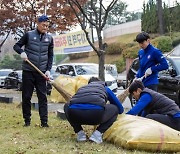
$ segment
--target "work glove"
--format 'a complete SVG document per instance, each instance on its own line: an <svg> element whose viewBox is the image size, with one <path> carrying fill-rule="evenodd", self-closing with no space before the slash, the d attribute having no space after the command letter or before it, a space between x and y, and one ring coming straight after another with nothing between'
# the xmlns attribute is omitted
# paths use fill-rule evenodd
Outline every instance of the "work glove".
<svg viewBox="0 0 180 154"><path fill-rule="evenodd" d="M45 75L48 76L46 77L50 79L50 71L47 70L45 73Z"/></svg>
<svg viewBox="0 0 180 154"><path fill-rule="evenodd" d="M24 52L23 51L20 55L20 57L24 60L26 60L28 58L26 53Z"/></svg>
<svg viewBox="0 0 180 154"><path fill-rule="evenodd" d="M136 78L133 79L133 83L135 81L141 81L141 83L144 77L143 75L141 78L134 77Z"/></svg>
<svg viewBox="0 0 180 154"><path fill-rule="evenodd" d="M148 68L145 73L145 78L148 76L152 74L152 72L151 68Z"/></svg>

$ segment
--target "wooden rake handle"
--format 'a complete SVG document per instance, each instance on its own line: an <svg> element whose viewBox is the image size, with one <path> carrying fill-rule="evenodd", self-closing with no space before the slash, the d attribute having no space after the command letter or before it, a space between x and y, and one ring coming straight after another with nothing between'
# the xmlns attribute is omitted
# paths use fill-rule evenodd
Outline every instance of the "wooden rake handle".
<svg viewBox="0 0 180 154"><path fill-rule="evenodd" d="M62 87L57 83L55 81L51 80L41 71L32 63L27 59L25 61L28 63L38 72L48 81L49 81L50 84L62 95L67 102L69 102L72 96L71 97L71 93L70 95L66 90L62 89L64 88Z"/></svg>
<svg viewBox="0 0 180 154"><path fill-rule="evenodd" d="M48 81L50 80L44 73L35 66L32 62L27 59L24 60L28 63L37 71Z"/></svg>

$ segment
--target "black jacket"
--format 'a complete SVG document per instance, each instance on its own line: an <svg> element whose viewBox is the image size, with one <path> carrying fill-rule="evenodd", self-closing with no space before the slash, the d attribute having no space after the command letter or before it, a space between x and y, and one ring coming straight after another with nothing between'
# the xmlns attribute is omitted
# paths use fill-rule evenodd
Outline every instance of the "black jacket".
<svg viewBox="0 0 180 154"><path fill-rule="evenodd" d="M154 113L166 115L172 115L172 116L178 112L180 112L180 110L176 103L172 100L165 96L159 93L147 88L145 88L142 93L144 93L144 92L148 93L152 96L152 100L151 103L143 110L148 114L152 114Z"/></svg>
<svg viewBox="0 0 180 154"><path fill-rule="evenodd" d="M42 71L50 70L52 66L53 58L53 46L54 48L53 42L53 38L48 34L39 34L41 33L37 30L27 32L14 46L14 50L18 53L21 54L22 52L26 52L27 55L29 60ZM35 71L29 64L24 61L23 64L23 70L31 71ZM25 46L24 50L20 48L23 46Z"/></svg>
<svg viewBox="0 0 180 154"><path fill-rule="evenodd" d="M92 82L87 85L82 87L78 89L77 93L74 95L70 101L70 104L82 104L80 103L87 104L93 104L98 105L104 107L107 101L107 94L105 88L105 83L101 81L97 81L99 82Z"/></svg>

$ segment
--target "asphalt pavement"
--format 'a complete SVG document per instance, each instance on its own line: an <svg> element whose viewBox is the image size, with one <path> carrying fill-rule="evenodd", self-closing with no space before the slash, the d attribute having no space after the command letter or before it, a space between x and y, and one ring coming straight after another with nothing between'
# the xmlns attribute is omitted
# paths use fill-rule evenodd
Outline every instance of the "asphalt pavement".
<svg viewBox="0 0 180 154"><path fill-rule="evenodd" d="M20 91L12 90L8 89L10 90L1 89L0 87L0 96L11 98L13 98L13 103L20 103L22 100L21 96L21 92ZM51 112L56 112L58 110L63 110L64 103L58 103L48 102L48 111ZM34 109L38 109L38 100L36 96L36 94L34 94L31 101L33 106L36 108ZM128 97L127 97L123 104L124 109L127 110L131 108L131 105ZM121 87L119 88L118 89L117 94L119 94L123 92L125 90Z"/></svg>

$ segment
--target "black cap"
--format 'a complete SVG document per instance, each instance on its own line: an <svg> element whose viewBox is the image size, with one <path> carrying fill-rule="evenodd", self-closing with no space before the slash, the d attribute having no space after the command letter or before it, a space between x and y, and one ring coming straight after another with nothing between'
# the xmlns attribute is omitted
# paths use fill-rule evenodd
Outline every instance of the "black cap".
<svg viewBox="0 0 180 154"><path fill-rule="evenodd" d="M38 22L44 22L49 21L49 18L45 15L43 15L38 18Z"/></svg>
<svg viewBox="0 0 180 154"><path fill-rule="evenodd" d="M143 32L139 33L136 37L136 41L139 43L143 43L141 42L147 41L147 39L151 39L150 38L149 34L145 32Z"/></svg>

